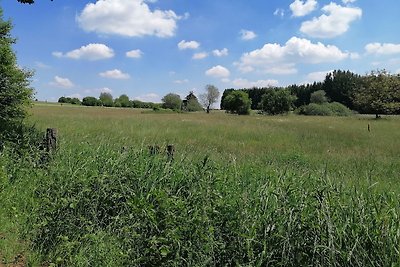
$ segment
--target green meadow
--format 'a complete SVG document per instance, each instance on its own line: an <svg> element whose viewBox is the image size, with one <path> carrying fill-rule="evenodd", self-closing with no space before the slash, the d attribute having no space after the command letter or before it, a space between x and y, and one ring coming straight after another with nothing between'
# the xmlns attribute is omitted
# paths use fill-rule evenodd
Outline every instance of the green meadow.
<svg viewBox="0 0 400 267"><path fill-rule="evenodd" d="M6 147L0 157L0 195L3 204L0 209L0 265L11 266L19 260L34 266L398 266L400 262L400 194L400 117L389 116L376 120L369 116L356 115L349 117L275 116L239 116L217 111L210 113L178 113L148 110L74 106L42 103L34 105L29 121L44 133L46 128L58 128L58 151L43 163L39 151L15 157ZM175 146L175 154L172 160L167 158L165 148L169 143ZM148 146L160 146L160 152L152 156Z"/></svg>

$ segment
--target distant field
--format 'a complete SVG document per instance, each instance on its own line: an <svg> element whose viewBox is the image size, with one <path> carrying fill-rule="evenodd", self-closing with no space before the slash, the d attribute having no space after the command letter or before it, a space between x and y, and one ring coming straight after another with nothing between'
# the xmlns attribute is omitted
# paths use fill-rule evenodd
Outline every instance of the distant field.
<svg viewBox="0 0 400 267"><path fill-rule="evenodd" d="M359 180L372 179L385 187L393 182L397 184L400 178L400 117L388 116L376 121L372 116L336 117L280 116L242 116L230 115L218 110L210 114L200 113L177 113L161 114L148 110L95 107L78 107L71 105L65 105L40 103L34 106L31 120L41 128L51 127L58 128L62 143L66 142L75 145L85 141L95 145L106 142L117 147L132 146L139 148L155 144L159 145L174 144L179 154L191 157L203 157L207 155L216 160L229 160L233 158L240 163L261 166L265 164L277 164L277 166L289 166L302 171L320 171L325 169L332 170L331 175L344 180ZM368 123L372 131L368 132Z"/></svg>

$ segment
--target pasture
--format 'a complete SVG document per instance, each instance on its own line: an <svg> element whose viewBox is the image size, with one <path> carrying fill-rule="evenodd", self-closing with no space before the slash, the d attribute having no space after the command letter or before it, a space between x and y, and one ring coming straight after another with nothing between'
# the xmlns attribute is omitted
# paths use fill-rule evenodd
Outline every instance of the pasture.
<svg viewBox="0 0 400 267"><path fill-rule="evenodd" d="M386 117L377 121L368 116L336 117L275 116L236 116L217 111L210 113L166 113L147 110L38 104L33 107L30 121L43 131L48 127L57 128L59 132L59 150L45 167L37 166L25 157L8 159L6 150L1 158L0 193L4 204L0 209L0 251L5 263L22 252L29 264L40 265L44 262L59 266L387 266L399 264L400 232L399 182L400 174L400 121L398 117ZM174 143L176 150L174 161L167 160L165 153L150 155L148 145L164 146Z"/></svg>

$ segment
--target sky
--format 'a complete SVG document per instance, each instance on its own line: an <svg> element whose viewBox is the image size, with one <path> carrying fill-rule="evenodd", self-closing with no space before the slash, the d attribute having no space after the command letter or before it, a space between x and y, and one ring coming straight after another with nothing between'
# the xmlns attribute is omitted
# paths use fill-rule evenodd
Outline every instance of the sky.
<svg viewBox="0 0 400 267"><path fill-rule="evenodd" d="M179 94L183 98L192 90L198 95L203 93L206 84L216 85L222 93L225 88L243 88L277 86L322 81L327 73L336 69L349 70L359 74L364 74L376 69L385 69L393 73L400 73L400 38L398 26L400 21L400 0L392 0L184 0L53 0L36 0L35 5L23 5L14 0L0 0L4 18L12 20L14 27L12 34L18 40L14 46L19 66L36 71L31 85L36 89L36 99L56 102L60 96L72 97L99 96L101 92L109 92L115 97L125 94L131 98L143 101L159 102L163 96L169 93Z"/></svg>

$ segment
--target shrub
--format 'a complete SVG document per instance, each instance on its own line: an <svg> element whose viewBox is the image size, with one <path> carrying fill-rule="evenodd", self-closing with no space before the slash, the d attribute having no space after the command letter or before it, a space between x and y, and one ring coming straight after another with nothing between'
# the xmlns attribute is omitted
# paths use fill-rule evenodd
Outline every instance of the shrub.
<svg viewBox="0 0 400 267"><path fill-rule="evenodd" d="M226 96L224 100L224 105L223 105L226 110L231 113L235 113L241 115L249 115L250 113L251 101L248 96L248 94L242 91L233 91Z"/></svg>
<svg viewBox="0 0 400 267"><path fill-rule="evenodd" d="M262 97L261 102L260 104L263 111L268 114L273 115L281 114L289 112L292 108L294 102L296 98L295 96L292 96L288 90L278 89L269 89Z"/></svg>
<svg viewBox="0 0 400 267"><path fill-rule="evenodd" d="M169 93L162 98L162 103L163 101L162 107L168 109L179 110L181 109L182 101L179 95L171 93Z"/></svg>
<svg viewBox="0 0 400 267"><path fill-rule="evenodd" d="M344 106L344 105L337 102L332 102L334 103L328 103L320 104L312 103L308 105L300 107L300 108L296 110L296 114L297 113L301 115L323 116L349 116L353 114L351 110Z"/></svg>
<svg viewBox="0 0 400 267"><path fill-rule="evenodd" d="M337 102L333 102L328 104L331 110L335 116L349 116L353 114L353 113L349 108L342 104Z"/></svg>

